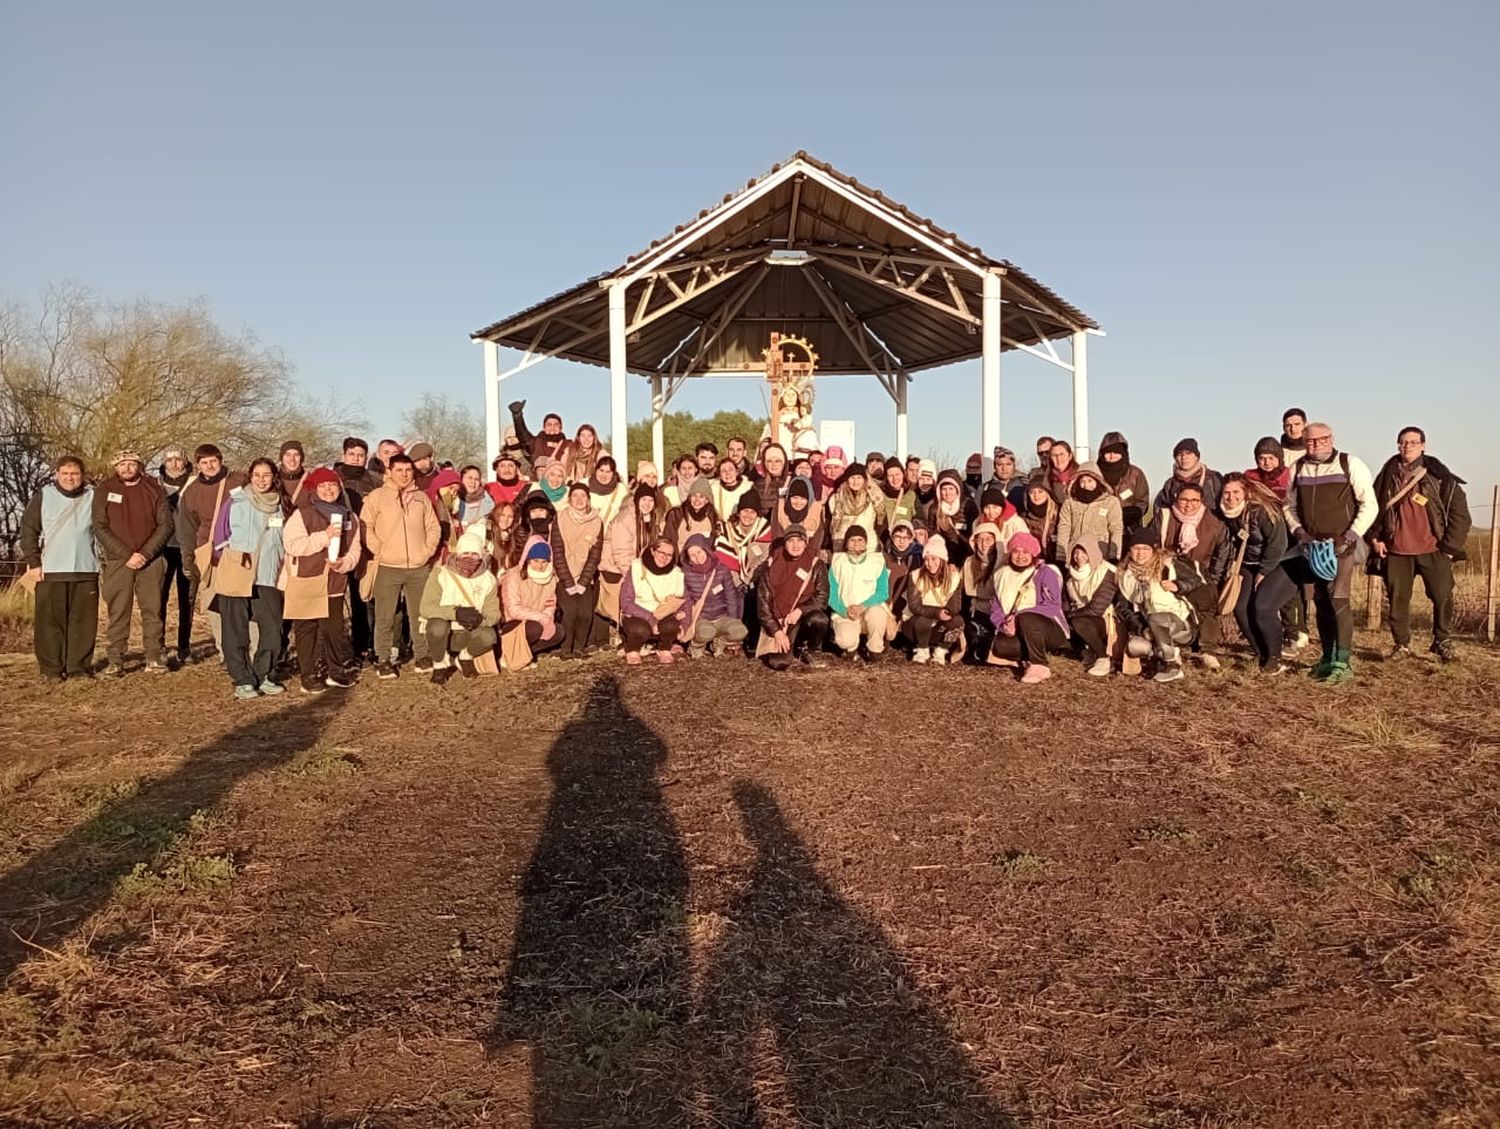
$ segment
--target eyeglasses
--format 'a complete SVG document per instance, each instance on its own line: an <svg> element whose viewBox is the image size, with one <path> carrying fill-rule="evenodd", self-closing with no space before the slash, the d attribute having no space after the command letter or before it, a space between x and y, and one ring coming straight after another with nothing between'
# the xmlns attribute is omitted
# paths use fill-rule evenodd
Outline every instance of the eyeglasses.
<svg viewBox="0 0 1500 1129"><path fill-rule="evenodd" d="M1325 436L1308 436L1305 441L1309 446L1316 445L1331 445L1334 438L1330 435Z"/></svg>

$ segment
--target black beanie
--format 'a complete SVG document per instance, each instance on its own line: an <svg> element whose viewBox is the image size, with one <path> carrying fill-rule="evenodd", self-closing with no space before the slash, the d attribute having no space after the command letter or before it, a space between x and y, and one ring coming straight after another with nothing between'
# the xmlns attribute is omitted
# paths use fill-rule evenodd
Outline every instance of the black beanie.
<svg viewBox="0 0 1500 1129"><path fill-rule="evenodd" d="M985 487L980 496L980 508L990 505L1004 507L1008 500L1005 492L999 485L990 485Z"/></svg>
<svg viewBox="0 0 1500 1129"><path fill-rule="evenodd" d="M1174 458L1185 451L1190 451L1201 458L1201 454L1197 440L1194 438L1188 437L1179 441L1173 449L1173 456Z"/></svg>
<svg viewBox="0 0 1500 1129"><path fill-rule="evenodd" d="M1148 545L1155 548L1157 544L1156 538L1151 530L1143 526L1133 526L1125 533L1125 548L1127 552L1136 545Z"/></svg>
<svg viewBox="0 0 1500 1129"><path fill-rule="evenodd" d="M1254 450L1254 454L1257 459L1263 454L1273 454L1280 460L1284 460L1284 453L1281 443L1276 437L1266 436L1257 441Z"/></svg>
<svg viewBox="0 0 1500 1129"><path fill-rule="evenodd" d="M863 538L868 545L869 538L866 529L862 526L858 524L853 524L845 531L844 538L846 545L849 539L855 537Z"/></svg>

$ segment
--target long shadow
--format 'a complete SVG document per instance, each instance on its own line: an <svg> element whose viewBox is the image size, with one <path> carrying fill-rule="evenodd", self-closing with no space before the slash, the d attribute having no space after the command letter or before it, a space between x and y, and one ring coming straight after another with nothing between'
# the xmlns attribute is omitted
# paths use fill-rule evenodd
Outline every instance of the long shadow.
<svg viewBox="0 0 1500 1129"><path fill-rule="evenodd" d="M282 763L315 743L338 709L331 695L249 721L194 752L178 768L134 792L106 803L96 814L64 837L0 878L0 983L39 948L54 949L110 898L116 883L140 864L149 864L190 827L193 814L220 801L242 778Z"/></svg>
<svg viewBox="0 0 1500 1129"><path fill-rule="evenodd" d="M916 996L901 960L879 926L845 903L817 872L812 855L791 828L770 792L758 785L740 781L733 792L757 856L752 878L729 912L730 923L706 969L700 1025L704 1051L699 1083L704 1124L731 1127L761 1126L764 1106L775 1106L775 1123L818 1127L988 1129L1019 1124L985 1094L976 1069L936 1011Z"/></svg>
<svg viewBox="0 0 1500 1129"><path fill-rule="evenodd" d="M544 826L521 884L522 905L502 1001L486 1042L492 1054L517 1039L531 1044L533 1126L671 1126L685 1123L691 1071L680 1062L680 1037L690 1006L685 904L689 880L682 845L655 776L668 752L654 731L624 708L616 679L605 675L592 684L583 710L561 732L548 754L553 791Z"/></svg>

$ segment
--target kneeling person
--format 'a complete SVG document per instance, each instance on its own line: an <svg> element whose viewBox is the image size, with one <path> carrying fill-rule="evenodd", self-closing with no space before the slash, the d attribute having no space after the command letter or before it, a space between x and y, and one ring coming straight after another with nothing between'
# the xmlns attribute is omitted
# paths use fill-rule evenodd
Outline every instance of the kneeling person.
<svg viewBox="0 0 1500 1129"><path fill-rule="evenodd" d="M690 656L701 657L711 643L717 656L738 654L749 631L743 621L744 594L724 558L715 553L707 537L700 533L688 537L683 556L684 592L690 617L682 632L691 641Z"/></svg>
<svg viewBox="0 0 1500 1129"><path fill-rule="evenodd" d="M457 669L467 677L473 677L478 673L472 660L494 649L497 641L496 627L500 618L498 582L489 568L484 525L476 525L462 533L449 560L433 569L423 591L420 613L426 624L427 641L434 666L431 680L440 686L453 676L455 668L449 655L456 650L458 656Z"/></svg>
<svg viewBox="0 0 1500 1129"><path fill-rule="evenodd" d="M829 571L829 604L835 644L842 653L853 656L857 651L861 635L865 636L867 653L873 660L883 654L890 622L889 597L889 570L882 554L869 552L867 530L856 523L845 530L843 550L833 555Z"/></svg>

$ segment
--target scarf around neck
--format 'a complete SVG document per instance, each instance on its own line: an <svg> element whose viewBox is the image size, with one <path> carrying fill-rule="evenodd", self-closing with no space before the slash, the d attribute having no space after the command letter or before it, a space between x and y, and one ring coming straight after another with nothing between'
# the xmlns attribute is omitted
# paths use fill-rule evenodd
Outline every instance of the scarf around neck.
<svg viewBox="0 0 1500 1129"><path fill-rule="evenodd" d="M1186 515L1181 511L1179 502L1174 502L1171 508L1172 515L1179 523L1179 547L1184 552L1191 552L1198 544L1198 527L1207 511L1207 506L1200 504L1196 514L1190 517Z"/></svg>

